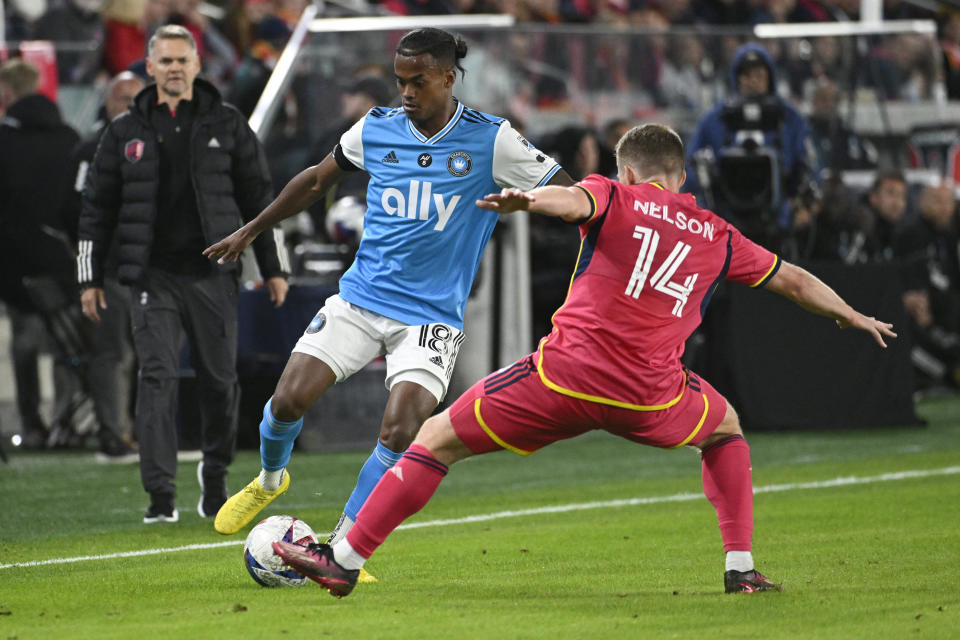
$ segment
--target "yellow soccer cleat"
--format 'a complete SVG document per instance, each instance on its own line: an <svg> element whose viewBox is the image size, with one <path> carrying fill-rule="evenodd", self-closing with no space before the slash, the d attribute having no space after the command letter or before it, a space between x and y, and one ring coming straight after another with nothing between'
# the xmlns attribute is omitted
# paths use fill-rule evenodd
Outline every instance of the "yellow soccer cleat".
<svg viewBox="0 0 960 640"><path fill-rule="evenodd" d="M259 475L241 491L229 498L218 511L215 520L214 527L217 532L226 535L234 534L254 519L260 511L276 498L288 490L290 483L290 472L284 471L280 487L274 491L267 491L259 484Z"/></svg>
<svg viewBox="0 0 960 640"><path fill-rule="evenodd" d="M378 579L361 567L359 571L357 582L367 584L374 583L378 582Z"/></svg>

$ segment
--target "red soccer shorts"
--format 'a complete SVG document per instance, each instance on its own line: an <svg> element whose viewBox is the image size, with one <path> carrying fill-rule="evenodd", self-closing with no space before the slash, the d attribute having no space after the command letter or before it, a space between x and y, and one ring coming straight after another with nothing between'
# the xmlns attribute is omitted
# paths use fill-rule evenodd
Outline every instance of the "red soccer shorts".
<svg viewBox="0 0 960 640"><path fill-rule="evenodd" d="M711 434L725 417L727 404L726 399L706 381L689 371L683 395L676 404L666 409L651 411L637 411L579 399L553 391L541 382L532 355L504 369L489 375L475 384L456 400L450 408L450 416L456 435L475 454L490 452L503 448L522 455L527 455L546 445L597 429L643 444L663 448L673 448L688 444L695 445Z"/></svg>

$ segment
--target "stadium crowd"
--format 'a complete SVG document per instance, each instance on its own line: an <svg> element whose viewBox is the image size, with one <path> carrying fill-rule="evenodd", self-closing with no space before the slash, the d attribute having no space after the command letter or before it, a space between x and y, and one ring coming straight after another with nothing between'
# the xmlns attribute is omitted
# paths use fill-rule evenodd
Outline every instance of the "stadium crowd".
<svg viewBox="0 0 960 640"><path fill-rule="evenodd" d="M823 37L763 42L768 86L762 91L784 111L796 112L798 175L774 174L778 192L776 231L769 236L770 247L793 261L829 261L853 265L896 262L901 265L904 307L912 327L917 388L960 388L960 223L952 184L910 181L904 169L919 166L901 143L859 135L844 116L843 104L867 90L880 101L919 103L960 98L960 12L949 3L883 2L884 19L934 19L938 28L935 40L914 34L878 36L863 40ZM847 21L859 18L860 0L395 0L371 3L361 1L326 5L324 15L414 15L508 13L533 30L507 37L504 48L478 34L474 56L486 72L464 76L463 91L489 100L470 102L503 114L539 148L553 155L576 181L591 174L616 175L612 148L622 132L645 120L667 120L681 132L688 147L691 189L709 202L714 196L696 171L697 133L709 112L744 98L739 79L745 38L715 28L774 23ZM53 41L57 59L40 73L55 71L54 85L94 87L106 96L118 77L148 82L143 54L150 35L165 23L183 25L196 39L205 78L249 117L308 0L251 0L204 2L197 0L9 0L3 4L5 46L0 48L0 59L16 57L18 44L33 41ZM362 53L348 44L331 64L343 80L328 91L298 74L265 144L276 189L307 165L323 157L343 130L370 106L394 102L391 71ZM532 220L534 335L544 335L574 263L576 236L554 220ZM56 252L75 246L82 162L74 135L52 154L75 159L62 212L51 225L71 242L54 244ZM57 425L43 424L32 401L22 409L24 424L45 435L34 446L78 446L83 438L50 438ZM332 199L313 208L310 222L287 240L326 240L324 218ZM553 32L541 25L628 27L636 37L605 40L583 30ZM127 426L122 447L112 438L100 438L102 452L113 458L131 452L130 415L113 420ZM24 96L0 91L0 111L10 120ZM0 229L26 212L14 210L0 191ZM610 96L612 106L597 110L584 105L582 94ZM105 124L109 113L104 108L93 128L77 133L89 142ZM76 430L77 411L58 411L64 431ZM842 179L847 171L869 172L859 188ZM6 307L36 313L33 302L5 299ZM339 196L358 195L366 188L363 183L342 186ZM18 374L18 392L35 395L34 385ZM51 349L63 363L78 359L61 346ZM541 114L565 114L552 129L542 122ZM765 139L757 146L783 152L782 143ZM8 146L2 146L0 159L17 162ZM23 376L35 377L35 366L25 365ZM734 143L716 146L714 159ZM12 83L0 73L0 89ZM39 236L16 241L39 244ZM780 156L785 170L794 160Z"/></svg>

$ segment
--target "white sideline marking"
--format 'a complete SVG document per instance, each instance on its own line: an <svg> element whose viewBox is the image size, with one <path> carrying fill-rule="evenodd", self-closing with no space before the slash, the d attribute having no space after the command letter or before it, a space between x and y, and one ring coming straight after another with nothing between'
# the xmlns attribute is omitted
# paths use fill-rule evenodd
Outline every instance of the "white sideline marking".
<svg viewBox="0 0 960 640"><path fill-rule="evenodd" d="M652 497L601 501L496 512L452 519L436 520L399 525L398 529L409 529L445 526L488 521L502 518L559 513L589 509L607 508L687 501L705 498L701 492ZM796 490L817 489L902 480L935 476L960 474L960 466L952 466L939 469L902 471L864 477L849 476L823 481L769 485L754 488L754 494L772 493ZM193 550L199 550L242 545L245 541L231 540L214 543L200 543L175 547L151 549L94 555L5 564L0 564L0 569L35 567L39 566L152 555Z"/></svg>

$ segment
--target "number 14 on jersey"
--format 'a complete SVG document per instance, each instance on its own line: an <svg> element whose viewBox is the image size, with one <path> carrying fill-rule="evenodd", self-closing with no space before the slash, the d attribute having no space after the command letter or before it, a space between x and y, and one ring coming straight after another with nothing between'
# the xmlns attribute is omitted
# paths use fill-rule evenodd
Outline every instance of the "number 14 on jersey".
<svg viewBox="0 0 960 640"><path fill-rule="evenodd" d="M657 268L652 277L649 277L660 236L656 230L637 225L634 230L633 237L640 240L640 246L634 268L625 291L626 295L638 298L649 278L649 284L655 290L677 299L671 314L681 318L686 301L693 289L699 274L695 273L685 277L682 284L671 280L691 249L691 245L678 241L668 256Z"/></svg>

